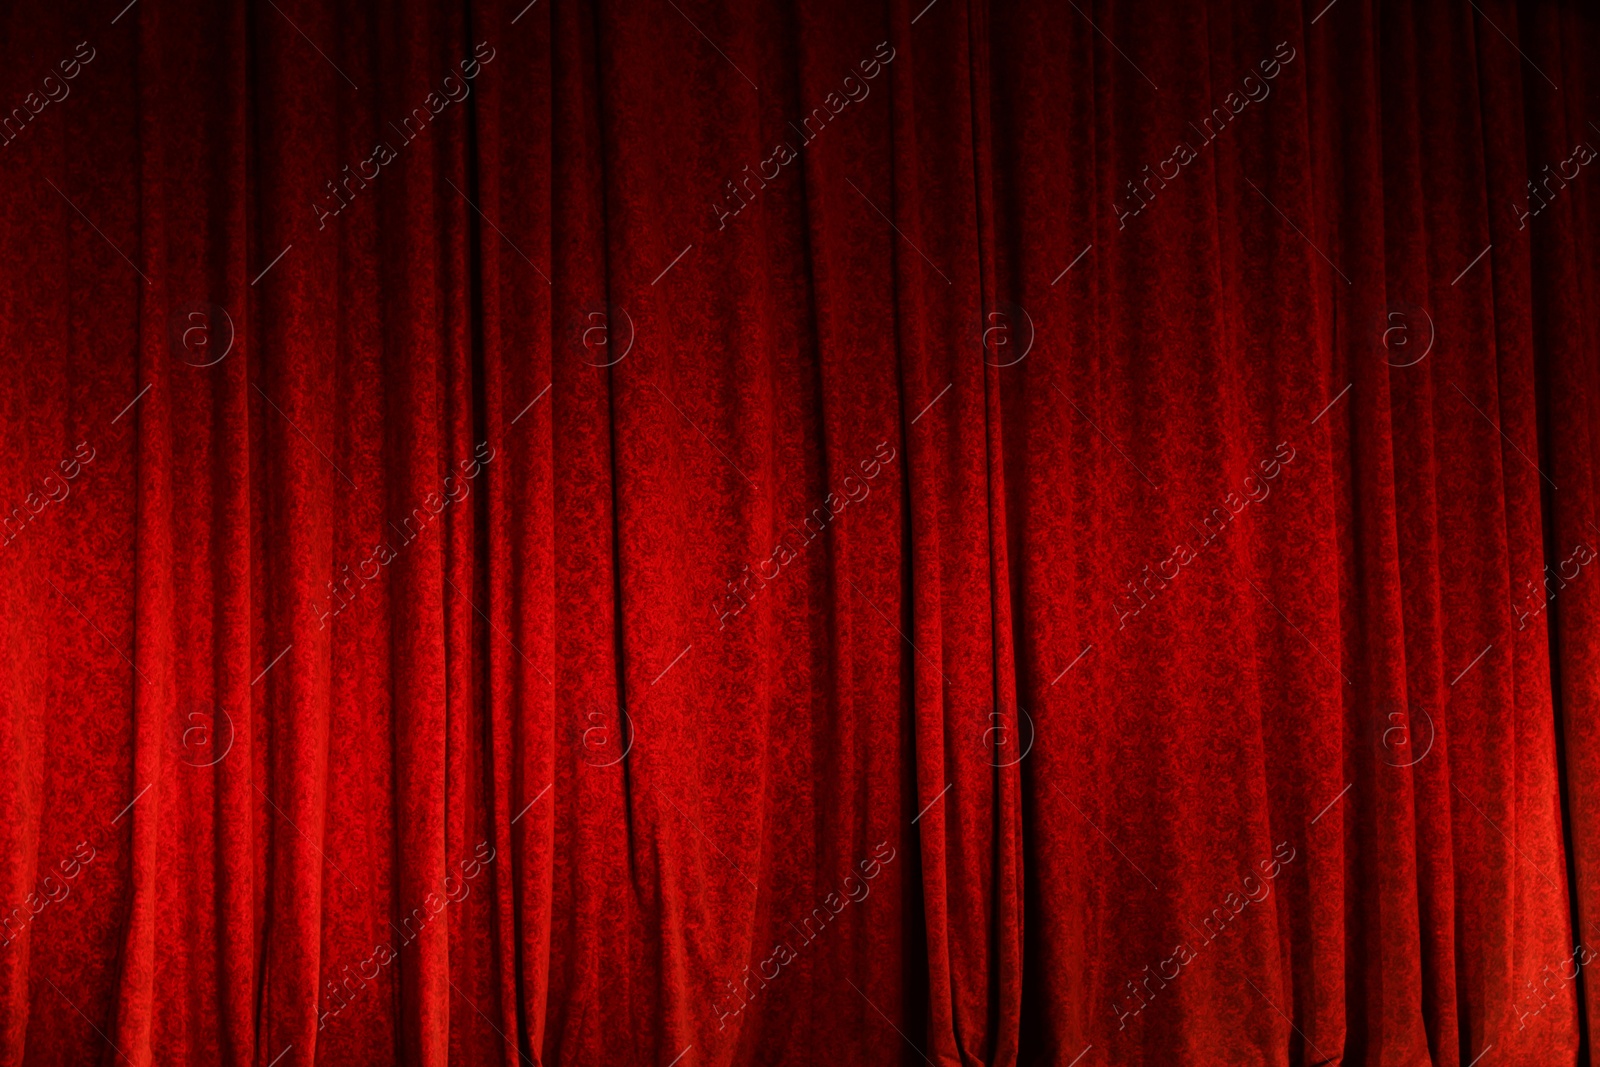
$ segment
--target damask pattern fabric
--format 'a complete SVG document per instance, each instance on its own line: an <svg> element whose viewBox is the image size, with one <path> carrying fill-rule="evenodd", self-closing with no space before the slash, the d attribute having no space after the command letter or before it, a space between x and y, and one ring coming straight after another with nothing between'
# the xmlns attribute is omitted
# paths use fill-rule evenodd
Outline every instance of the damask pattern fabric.
<svg viewBox="0 0 1600 1067"><path fill-rule="evenodd" d="M22 1L0 9L0 584L0 1064L425 1065L1527 1065L1589 1063L1600 881L1600 525L1599 17L1592 5L1547 0L732 3L726 0Z"/></svg>

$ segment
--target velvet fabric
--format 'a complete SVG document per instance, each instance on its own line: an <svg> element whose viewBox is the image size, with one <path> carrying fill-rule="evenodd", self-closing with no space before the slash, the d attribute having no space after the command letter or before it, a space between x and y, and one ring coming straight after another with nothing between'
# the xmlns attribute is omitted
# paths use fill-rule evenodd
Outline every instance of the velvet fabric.
<svg viewBox="0 0 1600 1067"><path fill-rule="evenodd" d="M0 584L0 1065L598 1064L1527 1065L1586 1063L1600 1005L1588 969L1600 929L1599 277L1600 19L1578 2L772 0L22 1L0 8Z"/></svg>

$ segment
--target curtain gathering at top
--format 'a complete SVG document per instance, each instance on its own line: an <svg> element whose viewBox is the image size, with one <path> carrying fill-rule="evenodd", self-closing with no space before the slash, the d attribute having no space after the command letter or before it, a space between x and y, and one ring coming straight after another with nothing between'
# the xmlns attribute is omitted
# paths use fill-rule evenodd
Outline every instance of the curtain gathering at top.
<svg viewBox="0 0 1600 1067"><path fill-rule="evenodd" d="M1600 255L1600 17L1590 5L1536 0L1062 0L757 0L19 0L0 9L0 936L0 1064L424 1065L1526 1065L1585 1064L1600 1005L1587 965L1600 949Z"/></svg>

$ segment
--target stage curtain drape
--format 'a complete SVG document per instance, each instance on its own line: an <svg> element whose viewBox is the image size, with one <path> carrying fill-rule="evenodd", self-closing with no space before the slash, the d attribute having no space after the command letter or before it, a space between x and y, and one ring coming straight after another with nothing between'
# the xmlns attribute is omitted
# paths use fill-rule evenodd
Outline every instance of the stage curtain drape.
<svg viewBox="0 0 1600 1067"><path fill-rule="evenodd" d="M1587 1062L1600 901L1600 372L1600 19L1591 5L1528 0L735 2L728 0L250 0L23 0L0 8L0 904L0 1065L743 1064L1553 1065Z"/></svg>

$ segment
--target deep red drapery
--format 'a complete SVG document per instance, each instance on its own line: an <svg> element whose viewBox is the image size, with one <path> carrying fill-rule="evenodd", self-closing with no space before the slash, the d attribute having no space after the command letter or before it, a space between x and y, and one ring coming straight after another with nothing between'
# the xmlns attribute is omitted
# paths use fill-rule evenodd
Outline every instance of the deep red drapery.
<svg viewBox="0 0 1600 1067"><path fill-rule="evenodd" d="M1565 1064L1579 1060L1600 1008L1585 966L1600 935L1597 257L1600 38L1592 9L1540 2L885 3L566 2L28 0L1 10L0 489L0 1064L537 1064Z"/></svg>

